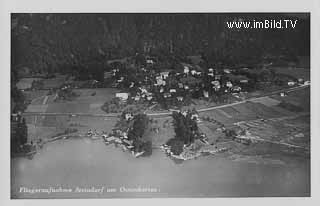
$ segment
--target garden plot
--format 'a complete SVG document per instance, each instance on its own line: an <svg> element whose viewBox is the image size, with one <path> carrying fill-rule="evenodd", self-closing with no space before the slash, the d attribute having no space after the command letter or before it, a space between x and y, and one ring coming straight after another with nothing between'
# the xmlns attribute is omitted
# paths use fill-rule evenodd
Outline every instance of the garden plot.
<svg viewBox="0 0 320 206"><path fill-rule="evenodd" d="M35 81L42 80L42 78L21 78L17 84L16 83L17 88L22 90L27 89L32 87L32 82Z"/></svg>
<svg viewBox="0 0 320 206"><path fill-rule="evenodd" d="M206 112L201 114L201 116L210 116L208 117L212 118L217 121L223 124L230 124L234 122L233 119L226 116L222 113L216 110L212 110L210 111L206 111Z"/></svg>
<svg viewBox="0 0 320 206"><path fill-rule="evenodd" d="M45 89L58 88L62 86L66 81L66 79L67 75L56 74L56 77L54 78L47 79L43 79L43 88Z"/></svg>
<svg viewBox="0 0 320 206"><path fill-rule="evenodd" d="M282 97L281 97L278 95L273 95L272 98L277 99L277 100L287 102L296 106L301 107L303 111L308 112L306 111L310 111L310 89L309 87L304 89L295 91L289 93L288 96Z"/></svg>
<svg viewBox="0 0 320 206"><path fill-rule="evenodd" d="M66 128L67 126L67 122L69 118L70 117L64 116L44 116L44 117L42 120L41 117L37 117L37 124L42 124L44 126L51 127L55 127Z"/></svg>
<svg viewBox="0 0 320 206"><path fill-rule="evenodd" d="M229 107L225 107L220 109L220 111L222 111L235 121L239 121L243 119L242 114L234 108L231 106Z"/></svg>
<svg viewBox="0 0 320 206"><path fill-rule="evenodd" d="M298 68L282 67L273 67L277 73L290 75L298 79L299 78L303 78L306 82L306 80L310 80L310 69L308 68Z"/></svg>
<svg viewBox="0 0 320 206"><path fill-rule="evenodd" d="M26 99L32 101L32 104L36 104L35 102L39 99L43 98L46 94L47 96L48 91L46 90L37 90L33 91L26 91L22 93L25 95ZM40 102L39 104L43 103L40 101L39 101Z"/></svg>
<svg viewBox="0 0 320 206"><path fill-rule="evenodd" d="M104 104L102 103L93 103L89 105L89 113L94 114L102 114L106 113L101 109L101 106Z"/></svg>
<svg viewBox="0 0 320 206"><path fill-rule="evenodd" d="M110 100L115 97L115 92L116 94L119 90L111 88L98 88L94 89L78 89L74 90L74 91L81 96L77 97L74 101L76 101L80 103L97 103L102 104L106 102L108 100Z"/></svg>
<svg viewBox="0 0 320 206"><path fill-rule="evenodd" d="M78 103L73 101L73 102L55 103L49 104L47 111L49 113L88 113L89 111L89 104L87 103Z"/></svg>
<svg viewBox="0 0 320 206"><path fill-rule="evenodd" d="M263 97L253 100L251 100L251 102L258 103L260 103L268 107L275 106L279 104L280 102L281 101L268 97Z"/></svg>
<svg viewBox="0 0 320 206"><path fill-rule="evenodd" d="M244 104L240 104L232 106L232 108L236 110L239 114L239 116L238 114L240 120L248 120L257 119L257 115L250 107L247 103L242 103Z"/></svg>
<svg viewBox="0 0 320 206"><path fill-rule="evenodd" d="M219 127L217 127L211 123L207 122L203 123L198 124L199 131L205 134L208 139L209 144L216 143L219 138L225 137L224 133L221 131L216 129Z"/></svg>
<svg viewBox="0 0 320 206"><path fill-rule="evenodd" d="M30 104L32 105L28 105L28 108L27 106L26 112L32 112L39 113L43 113L47 112L48 106L49 105L36 105Z"/></svg>
<svg viewBox="0 0 320 206"><path fill-rule="evenodd" d="M40 138L43 140L49 139L50 138L63 131L55 127L37 126L36 126L33 124L27 124L28 128L28 139L29 143L31 141L35 142Z"/></svg>
<svg viewBox="0 0 320 206"><path fill-rule="evenodd" d="M279 113L274 110L270 107L268 107L260 103L257 103L249 102L245 104L247 105L246 106L250 108L258 117L263 118L267 118L278 117L280 116Z"/></svg>
<svg viewBox="0 0 320 206"><path fill-rule="evenodd" d="M295 113L290 111L278 106L279 105L270 107L271 108L275 111L278 112L279 115L282 116L291 116L297 114Z"/></svg>
<svg viewBox="0 0 320 206"><path fill-rule="evenodd" d="M275 118L268 120L258 120L242 122L238 123L240 127L250 132L251 135L261 138L264 140L273 142L274 143L286 143L294 145L292 146L304 147L308 147L310 142L310 134L309 125L298 121L293 123L290 121L289 117L285 118Z"/></svg>
<svg viewBox="0 0 320 206"><path fill-rule="evenodd" d="M97 117L77 116L73 117L70 117L67 125L70 127L78 129L79 132L87 132L89 129L94 130L95 130L100 133L103 132L110 133L112 130L117 121L117 118Z"/></svg>

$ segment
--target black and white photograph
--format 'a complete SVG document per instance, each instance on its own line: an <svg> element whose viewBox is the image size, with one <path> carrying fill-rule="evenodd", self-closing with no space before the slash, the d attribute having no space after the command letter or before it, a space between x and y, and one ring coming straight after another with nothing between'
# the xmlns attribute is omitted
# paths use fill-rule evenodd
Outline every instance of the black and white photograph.
<svg viewBox="0 0 320 206"><path fill-rule="evenodd" d="M311 116L315 115L311 110L311 12L242 12L208 11L188 12L142 12L136 11L124 12L32 12L10 12L10 47L9 51L10 137L2 136L9 140L10 199L89 199L168 198L311 197Z"/></svg>

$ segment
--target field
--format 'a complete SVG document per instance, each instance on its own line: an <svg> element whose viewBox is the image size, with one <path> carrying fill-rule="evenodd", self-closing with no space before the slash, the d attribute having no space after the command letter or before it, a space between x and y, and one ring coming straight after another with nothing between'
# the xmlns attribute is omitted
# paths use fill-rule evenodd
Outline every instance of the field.
<svg viewBox="0 0 320 206"><path fill-rule="evenodd" d="M291 75L292 76L298 79L301 78L305 79L303 80L305 81L310 80L310 69L308 68L298 68L282 67L273 67L274 70L275 68L276 73L285 74Z"/></svg>
<svg viewBox="0 0 320 206"><path fill-rule="evenodd" d="M58 88L62 86L66 81L66 77L68 76L65 75L57 74L56 73L54 78L47 79L43 79L44 90L45 89Z"/></svg>
<svg viewBox="0 0 320 206"><path fill-rule="evenodd" d="M276 99L279 101L284 101L299 107L305 112L310 112L310 88L304 88L306 89L291 92L286 96L285 97L281 97L278 95L273 95L272 98Z"/></svg>
<svg viewBox="0 0 320 206"><path fill-rule="evenodd" d="M23 78L21 79L20 79L18 83L16 85L18 89L26 89L31 88L33 80L34 81L40 80L43 78Z"/></svg>
<svg viewBox="0 0 320 206"><path fill-rule="evenodd" d="M33 100L27 108L26 112L53 113L80 113L101 114L105 114L100 108L104 102L114 97L117 90L113 89L76 89L75 91L80 96L72 101L56 102L53 101L54 95L47 95L47 101L44 101L46 97L47 91L43 90L32 91L28 91L26 95L28 99ZM28 125L29 137L29 141L34 140L40 137L43 139L47 139L52 137L56 134L63 132L68 128L73 128L77 129L79 133L85 133L90 129L100 132L110 132L116 122L117 118L110 118L87 116L50 116L26 116L26 121Z"/></svg>

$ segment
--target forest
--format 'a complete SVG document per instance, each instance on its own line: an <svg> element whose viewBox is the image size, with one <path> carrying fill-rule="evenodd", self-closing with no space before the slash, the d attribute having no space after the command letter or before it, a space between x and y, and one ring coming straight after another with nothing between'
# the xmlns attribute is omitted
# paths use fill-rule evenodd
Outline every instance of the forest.
<svg viewBox="0 0 320 206"><path fill-rule="evenodd" d="M19 13L11 15L11 54L12 78L16 78L15 71L22 67L29 67L34 74L41 73L68 72L105 67L108 60L123 58L140 53L147 54L152 56L183 57L190 55L201 55L208 64L219 62L231 62L235 64L250 62L257 63L264 55L285 55L293 59L297 56L308 56L310 52L309 44L310 38L310 14L301 19L293 15L269 13L185 13L152 13L142 13L75 14L61 13L57 14L35 13ZM246 29L228 29L225 21L237 21L241 19L247 20L282 19L299 19L295 29Z"/></svg>

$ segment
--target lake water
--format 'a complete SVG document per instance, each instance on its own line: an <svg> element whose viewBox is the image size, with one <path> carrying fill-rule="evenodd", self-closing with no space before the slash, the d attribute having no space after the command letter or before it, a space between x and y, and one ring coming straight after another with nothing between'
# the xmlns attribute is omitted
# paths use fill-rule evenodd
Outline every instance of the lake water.
<svg viewBox="0 0 320 206"><path fill-rule="evenodd" d="M309 160L305 162L301 161L284 165L278 164L258 164L241 161L236 162L224 157L210 156L202 157L196 160L187 161L180 164L175 163L159 150L154 150L151 157L141 158L135 158L127 152L123 152L120 148L116 148L112 145L106 146L101 140L79 139L68 139L49 143L31 160L23 158L14 158L11 163L11 188L12 198L105 198L128 197L228 197L251 196L310 196L310 165ZM71 188L73 192L54 192L49 194L44 192L37 192L33 194L23 192L22 187L33 189L45 189L50 187L57 188ZM157 192L120 192L120 188L153 188ZM104 192L75 192L76 187L83 188L99 188L105 186Z"/></svg>

